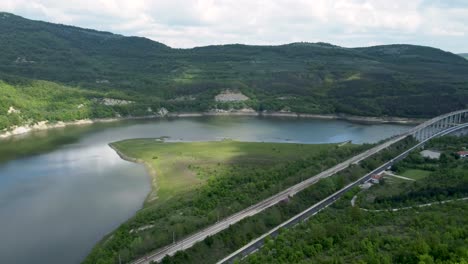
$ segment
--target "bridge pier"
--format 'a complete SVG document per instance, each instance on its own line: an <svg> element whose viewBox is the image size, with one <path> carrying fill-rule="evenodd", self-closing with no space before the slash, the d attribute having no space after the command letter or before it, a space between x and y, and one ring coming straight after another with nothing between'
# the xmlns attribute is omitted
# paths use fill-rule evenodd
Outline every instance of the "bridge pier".
<svg viewBox="0 0 468 264"><path fill-rule="evenodd" d="M417 133L417 138L415 138L419 141L422 141L422 135L423 137L422 133L423 135L422 130L418 130Z"/></svg>
<svg viewBox="0 0 468 264"><path fill-rule="evenodd" d="M416 131L413 135L416 140L418 141L422 140L421 139L420 133L421 135L420 131Z"/></svg>
<svg viewBox="0 0 468 264"><path fill-rule="evenodd" d="M453 112L437 117L425 122L414 128L410 133L416 140L421 141L431 137L433 135L444 130L458 125L468 121L468 109Z"/></svg>
<svg viewBox="0 0 468 264"><path fill-rule="evenodd" d="M442 120L438 121L438 131L442 131L444 128Z"/></svg>

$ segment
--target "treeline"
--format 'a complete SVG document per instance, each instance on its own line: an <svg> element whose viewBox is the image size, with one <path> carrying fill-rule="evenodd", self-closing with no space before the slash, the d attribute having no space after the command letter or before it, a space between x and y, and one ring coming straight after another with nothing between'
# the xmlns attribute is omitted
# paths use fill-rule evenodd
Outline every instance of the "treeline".
<svg viewBox="0 0 468 264"><path fill-rule="evenodd" d="M157 203L138 212L136 216L118 228L109 239L105 238L101 243L97 245L85 261L85 263L118 263L118 256L123 262L128 262L153 250L172 243L173 235L178 239L214 223L219 219L226 217L268 197L310 176L318 173L350 157L367 149L370 145L354 145L345 147L333 147L296 160L288 160L288 157L274 164L261 162L251 163L235 162L231 164L218 164L214 166L194 165L190 167L201 178L207 178L207 183L189 193L179 194L175 197L163 203ZM153 226L149 231L136 232L130 231L148 225ZM318 186L328 185L326 181ZM276 223L276 220L272 219L272 223ZM316 195L323 191L319 191Z"/></svg>
<svg viewBox="0 0 468 264"><path fill-rule="evenodd" d="M456 199L462 197L468 197L468 163L466 159L460 159L456 153L468 146L468 136L458 137L448 136L431 140L426 146L426 148L438 150L442 152L439 159L434 159L424 158L416 151L392 168L398 173L403 172L409 169L417 169L431 171L430 175L423 179L410 184L406 184L400 192L395 194L382 197L376 197L373 204L377 208L390 208L415 205L425 203L441 201L449 199Z"/></svg>
<svg viewBox="0 0 468 264"><path fill-rule="evenodd" d="M403 185L410 187L401 189L401 185L387 183L371 188L380 188L372 194L377 196L374 202L382 206L376 208L399 208L405 206L414 206L427 202L435 202L433 206L393 211L365 211L356 206L350 206L350 198L360 190L355 190L330 208L326 209L309 220L281 233L275 239L267 239L264 247L239 263L412 263L468 263L468 214L468 204L464 201L453 201L439 205L437 201L449 200L467 196L468 176L467 160L459 159L452 155L453 151L468 143L468 137L445 137L432 140L425 146L443 151L444 158L437 160L424 159L418 152L413 153L394 167L397 171L418 168L425 164L433 168L433 173L422 179ZM391 189L397 189L391 196L387 192Z"/></svg>
<svg viewBox="0 0 468 264"><path fill-rule="evenodd" d="M160 101L148 99L146 103L131 103L124 105L106 105L101 101L106 98L130 100L127 95L113 91L104 93L67 86L45 81L33 81L22 79L15 81L9 80L9 84L0 80L0 131L11 127L32 124L42 121L48 121L52 122L63 121L70 121L93 118L105 118L152 115L159 110L162 105Z"/></svg>
<svg viewBox="0 0 468 264"><path fill-rule="evenodd" d="M293 197L254 216L247 218L223 231L198 243L191 248L177 253L173 256L164 258L162 262L166 264L183 263L215 263L224 257L235 251L254 239L280 224L295 215L340 189L346 185L358 179L377 166L390 159L415 143L413 139L408 138L400 142L367 159L363 166L359 165L353 165L334 176L321 180ZM270 260L262 263L277 263ZM349 192L346 196L350 199Z"/></svg>
<svg viewBox="0 0 468 264"><path fill-rule="evenodd" d="M275 111L286 109L306 113L339 113L369 116L429 117L468 107L468 61L456 55L435 48L407 45L390 45L351 49L323 43L296 43L278 46L223 45L186 49L173 49L162 44L144 38L128 37L98 31L28 20L11 14L0 13L0 73L35 80L44 80L82 87L105 93L114 91L128 96L141 104L156 102L164 103L173 111L203 111L214 108L214 95L225 89L240 90L252 99L244 105L253 109ZM189 100L173 101L183 96L194 96L195 102Z"/></svg>
<svg viewBox="0 0 468 264"><path fill-rule="evenodd" d="M466 228L468 224L468 203L462 201L422 208L392 212L365 212L356 207L349 207L349 199L345 199L340 205L325 210L307 221L289 230L285 230L277 238L267 240L264 247L240 262L253 264L268 263L400 263L466 263L468 259L468 232Z"/></svg>
<svg viewBox="0 0 468 264"><path fill-rule="evenodd" d="M426 144L426 148L441 150L443 156L438 160L424 158L416 151L392 168L398 172L403 172L409 169L420 169L433 171L430 175L411 183L387 183L371 188L379 188L371 194L377 196L374 202L377 209L387 208L414 207L410 209L395 211L365 211L356 206L350 206L350 198L360 190L354 191L331 208L325 210L308 221L282 233L274 239L268 239L262 249L243 260L239 263L382 263L468 263L468 204L464 201L455 199L467 196L468 172L468 162L453 155L454 151L461 149L468 143L468 137L445 137L434 139ZM429 202L435 202L432 206L419 208L415 206ZM437 201L453 200L448 203L438 204Z"/></svg>

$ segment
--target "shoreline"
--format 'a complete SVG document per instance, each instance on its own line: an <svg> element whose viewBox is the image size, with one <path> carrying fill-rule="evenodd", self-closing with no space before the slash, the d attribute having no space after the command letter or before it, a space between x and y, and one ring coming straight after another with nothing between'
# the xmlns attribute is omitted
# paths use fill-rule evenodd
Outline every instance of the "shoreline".
<svg viewBox="0 0 468 264"><path fill-rule="evenodd" d="M305 118L327 120L341 120L360 123L373 124L391 124L414 125L419 124L425 121L425 119L394 117L380 117L358 116L343 114L313 114L289 112L258 112L251 110L227 111L229 110L217 110L219 111L197 112L170 112L165 115L152 115L132 117L101 118L95 119L86 119L71 121L51 123L48 121L41 121L34 124L14 127L0 131L0 139L4 139L19 135L25 134L36 131L40 131L70 126L85 125L89 125L99 123L115 122L129 120L149 119L174 118L200 117L207 116L247 116L270 117L301 118Z"/></svg>
<svg viewBox="0 0 468 264"><path fill-rule="evenodd" d="M140 164L144 166L147 174L150 180L150 184L151 184L149 193L147 195L140 209L140 210L144 208L146 203L153 201L157 199L157 188L156 181L157 175L155 169L149 164L143 160L130 157L124 154L119 150L111 143L107 145L123 160L137 164Z"/></svg>
<svg viewBox="0 0 468 264"><path fill-rule="evenodd" d="M224 111L196 112L179 112L169 113L165 116L170 117L191 117L214 116L252 116L275 117L300 118L304 118L328 120L341 120L353 122L367 123L382 124L414 124L414 125L422 123L428 119L411 118L397 117L379 117L363 116L359 116L344 114L314 114L290 112L267 112L245 111L240 111Z"/></svg>
<svg viewBox="0 0 468 264"><path fill-rule="evenodd" d="M40 121L34 124L18 126L12 127L8 129L4 129L0 134L0 139L4 139L15 136L20 135L27 134L31 132L49 130L49 129L62 128L70 126L74 126L89 125L97 123L105 123L122 121L131 120L157 118L157 116L143 116L141 117L126 117L106 118L88 119L84 119L72 121L59 121L55 123L51 123L48 121Z"/></svg>

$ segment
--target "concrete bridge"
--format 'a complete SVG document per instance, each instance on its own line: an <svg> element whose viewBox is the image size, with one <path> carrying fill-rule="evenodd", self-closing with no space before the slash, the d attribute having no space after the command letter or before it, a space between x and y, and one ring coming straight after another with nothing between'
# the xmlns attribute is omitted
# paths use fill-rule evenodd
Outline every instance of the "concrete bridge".
<svg viewBox="0 0 468 264"><path fill-rule="evenodd" d="M409 131L409 134L413 136L416 140L421 141L431 137L431 136L436 134L451 127L454 127L461 124L468 122L468 108L463 110L455 111L450 113L439 116L429 120L415 127Z"/></svg>
<svg viewBox="0 0 468 264"><path fill-rule="evenodd" d="M370 175L391 165L401 159L411 151L416 148L422 145L431 138L445 135L458 131L463 128L468 128L468 123L462 124L467 121L468 109L464 109L436 117L425 122L399 135L393 137L384 142L322 172L290 187L270 197L213 224L197 232L171 244L150 253L132 262L134 264L148 264L152 262L160 262L164 257L173 255L178 251L185 250L191 247L196 243L202 241L208 236L212 236L247 217L253 216L274 205L294 195L308 187L316 183L321 179L329 177L345 169L352 164L355 164L402 140L408 136L414 136L419 142L419 143L367 175L355 182L347 186L331 196L302 213L297 217L284 223L282 227L295 223L303 217L309 217L332 203L340 196L356 184L370 177ZM238 256L244 256L255 250L264 242L261 239L248 245L222 260L220 263L229 263Z"/></svg>
<svg viewBox="0 0 468 264"><path fill-rule="evenodd" d="M216 263L219 264L231 264L237 259L241 259L255 252L264 245L266 237L276 237L279 233L280 229L291 227L311 217L335 202L339 198L354 187L370 179L373 175L378 174L384 171L390 166L406 157L410 153L416 149L422 147L425 143L433 138L454 134L468 129L467 109L450 113L427 121L403 134L403 138L409 135L416 136L428 136L423 139L419 139L419 143L408 149L391 160L386 162L357 180L351 183L329 196L286 221L259 237L253 240L249 243ZM401 137L398 137L397 140L398 142Z"/></svg>

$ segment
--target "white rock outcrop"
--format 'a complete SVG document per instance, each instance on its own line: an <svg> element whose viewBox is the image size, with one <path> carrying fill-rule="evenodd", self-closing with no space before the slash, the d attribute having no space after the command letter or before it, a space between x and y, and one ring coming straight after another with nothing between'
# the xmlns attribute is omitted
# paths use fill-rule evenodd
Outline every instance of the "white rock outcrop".
<svg viewBox="0 0 468 264"><path fill-rule="evenodd" d="M158 113L159 116L164 117L170 112L165 108L163 107L159 109L157 113Z"/></svg>
<svg viewBox="0 0 468 264"><path fill-rule="evenodd" d="M124 100L109 98L103 98L101 103L107 106L122 105L127 105L133 103L133 101Z"/></svg>
<svg viewBox="0 0 468 264"><path fill-rule="evenodd" d="M237 102L249 100L249 97L246 96L240 92L233 92L229 90L226 90L215 96L215 101L220 102Z"/></svg>
<svg viewBox="0 0 468 264"><path fill-rule="evenodd" d="M14 62L17 64L24 64L31 63L35 63L35 61L29 60L28 60L24 57L20 56L19 58L18 56Z"/></svg>
<svg viewBox="0 0 468 264"><path fill-rule="evenodd" d="M93 101L93 102L108 106L122 105L126 105L134 103L134 101L124 100L120 99L108 98L95 98L91 100Z"/></svg>

